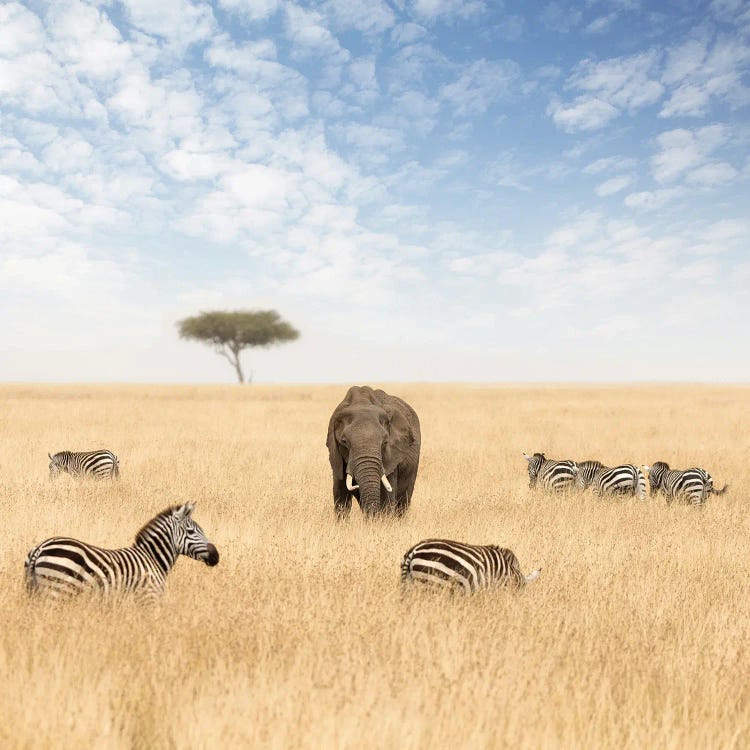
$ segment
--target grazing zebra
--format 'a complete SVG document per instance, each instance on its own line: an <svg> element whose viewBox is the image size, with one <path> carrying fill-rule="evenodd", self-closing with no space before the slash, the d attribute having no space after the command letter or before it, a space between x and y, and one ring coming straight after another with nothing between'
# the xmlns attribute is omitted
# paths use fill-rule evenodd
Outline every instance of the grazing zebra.
<svg viewBox="0 0 750 750"><path fill-rule="evenodd" d="M107 449L85 452L73 452L67 451L59 452L53 455L48 453L50 460L49 468L50 478L54 478L62 472L66 472L74 476L89 476L97 478L119 478L119 461L116 455Z"/></svg>
<svg viewBox="0 0 750 750"><path fill-rule="evenodd" d="M575 481L578 471L578 465L573 461L568 460L556 461L547 459L543 453L536 453L531 456L523 453L528 463L528 470L530 481L529 487L533 489L538 486L547 491L560 491L570 489Z"/></svg>
<svg viewBox="0 0 750 750"><path fill-rule="evenodd" d="M593 481L598 470L608 468L598 461L589 461L577 462L578 470L575 482L578 489L584 490L590 486Z"/></svg>
<svg viewBox="0 0 750 750"><path fill-rule="evenodd" d="M114 550L102 549L71 538L57 537L46 540L30 551L25 562L25 579L27 590L30 594L38 593L57 599L87 591L98 592L105 596L111 595L120 596L133 594L137 601L154 601L163 593L167 575L181 554L214 566L219 562L219 554L198 524L191 517L194 505L184 504L166 509L151 520L137 533L134 546Z"/></svg>
<svg viewBox="0 0 750 750"><path fill-rule="evenodd" d="M649 473L649 482L652 496L662 492L665 496L667 503L675 501L698 505L705 503L711 494L722 495L727 491L729 485L725 485L721 490L714 489L713 479L709 473L703 469L695 467L685 470L671 470L667 462L659 461L649 466L642 467Z"/></svg>
<svg viewBox="0 0 750 750"><path fill-rule="evenodd" d="M511 550L492 545L474 545L443 539L429 539L420 542L407 551L401 565L401 579L403 585L418 582L434 588L469 594L496 586L509 586L513 588L521 588L538 577L541 569L524 576L517 558Z"/></svg>
<svg viewBox="0 0 750 750"><path fill-rule="evenodd" d="M594 495L630 495L637 496L639 500L646 500L646 480L640 469L634 465L627 464L610 468L602 467L596 472L591 484Z"/></svg>

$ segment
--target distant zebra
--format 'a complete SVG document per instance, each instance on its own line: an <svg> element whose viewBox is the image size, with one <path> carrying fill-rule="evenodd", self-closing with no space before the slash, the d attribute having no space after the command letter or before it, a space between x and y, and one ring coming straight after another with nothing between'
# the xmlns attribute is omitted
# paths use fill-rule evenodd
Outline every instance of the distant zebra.
<svg viewBox="0 0 750 750"><path fill-rule="evenodd" d="M577 488L583 490L589 487L593 481L596 474L600 469L606 469L602 463L598 461L587 460L582 462L577 462L578 470L575 482Z"/></svg>
<svg viewBox="0 0 750 750"><path fill-rule="evenodd" d="M517 589L538 578L541 568L524 577L517 558L511 550L492 545L474 545L443 539L429 539L420 542L407 551L401 565L401 575L402 585L418 583L434 588L469 594L496 586L509 586Z"/></svg>
<svg viewBox="0 0 750 750"><path fill-rule="evenodd" d="M139 601L153 601L163 593L167 575L175 564L179 555L185 555L214 567L219 561L219 555L215 546L209 542L204 532L191 516L194 507L191 503L166 509L151 520L137 533L134 546L112 550L99 548L71 538L57 537L46 540L29 552L25 564L25 580L27 591L31 594L39 593L53 599L68 597L86 591L98 592L105 596L122 596L131 594Z"/></svg>
<svg viewBox="0 0 750 750"><path fill-rule="evenodd" d="M119 478L119 461L116 455L107 449L86 452L78 452L62 451L53 455L48 453L50 460L49 468L50 478L54 478L62 472L66 472L74 476L88 476L98 478Z"/></svg>
<svg viewBox="0 0 750 750"><path fill-rule="evenodd" d="M530 481L529 487L533 489L538 486L547 491L562 491L572 488L578 473L578 465L573 461L568 460L556 461L547 459L543 453L536 453L531 456L523 453L528 463L528 470Z"/></svg>
<svg viewBox="0 0 750 750"><path fill-rule="evenodd" d="M603 467L597 471L591 485L595 495L630 495L637 496L639 500L646 500L646 480L640 469L634 465L627 464L611 468Z"/></svg>
<svg viewBox="0 0 750 750"><path fill-rule="evenodd" d="M705 503L711 494L722 495L727 491L729 484L725 485L721 490L714 489L712 476L705 470L695 467L685 470L671 470L666 462L659 461L649 466L642 467L648 472L650 488L652 497L662 491L668 504L674 501L698 505Z"/></svg>

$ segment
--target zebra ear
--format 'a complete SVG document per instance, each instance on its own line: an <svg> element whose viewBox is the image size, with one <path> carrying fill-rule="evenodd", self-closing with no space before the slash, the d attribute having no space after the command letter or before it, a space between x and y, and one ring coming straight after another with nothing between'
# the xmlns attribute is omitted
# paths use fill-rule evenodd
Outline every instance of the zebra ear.
<svg viewBox="0 0 750 750"><path fill-rule="evenodd" d="M194 504L186 503L182 505L177 507L174 512L174 516L179 520L184 520L190 516L194 508Z"/></svg>
<svg viewBox="0 0 750 750"><path fill-rule="evenodd" d="M524 458L528 461L531 461L531 456L528 455L524 452L523 454Z"/></svg>
<svg viewBox="0 0 750 750"><path fill-rule="evenodd" d="M48 452L48 456L50 460L54 460L53 459L52 455Z"/></svg>

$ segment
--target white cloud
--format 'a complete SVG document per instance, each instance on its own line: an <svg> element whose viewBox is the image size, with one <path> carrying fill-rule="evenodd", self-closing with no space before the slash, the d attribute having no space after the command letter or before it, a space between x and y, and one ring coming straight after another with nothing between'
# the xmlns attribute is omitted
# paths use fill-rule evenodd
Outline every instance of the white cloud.
<svg viewBox="0 0 750 750"><path fill-rule="evenodd" d="M210 6L203 4L196 4L188 0L161 0L157 4L150 0L121 0L127 14L133 25L147 34L164 39L168 46L173 46L179 51L193 43L208 38L216 28L216 23Z"/></svg>
<svg viewBox="0 0 750 750"><path fill-rule="evenodd" d="M586 174L599 174L603 172L610 172L628 170L633 168L636 163L635 159L629 157L615 156L599 158L585 166L582 171Z"/></svg>
<svg viewBox="0 0 750 750"><path fill-rule="evenodd" d="M689 172L686 177L686 182L692 184L713 187L722 184L730 182L736 178L738 174L737 170L729 164L725 162L714 161L708 163Z"/></svg>
<svg viewBox="0 0 750 750"><path fill-rule="evenodd" d="M634 179L632 176L624 175L623 176L615 177L605 181L596 186L595 191L598 196L603 197L609 196L621 191L628 187L633 183Z"/></svg>
<svg viewBox="0 0 750 750"><path fill-rule="evenodd" d="M457 80L441 87L439 95L442 100L449 103L458 117L474 116L482 113L506 95L520 76L518 65L511 60L500 60L490 61L482 59L471 63L462 70Z"/></svg>
<svg viewBox="0 0 750 750"><path fill-rule="evenodd" d="M630 208L642 210L655 210L661 208L668 203L678 198L685 196L686 192L684 188L680 187L667 188L650 191L644 191L628 194L624 200L624 205Z"/></svg>
<svg viewBox="0 0 750 750"><path fill-rule="evenodd" d="M487 11L487 6L484 0L410 0L411 11L422 20L431 23L445 20L449 21L457 18L464 19L479 16Z"/></svg>
<svg viewBox="0 0 750 750"><path fill-rule="evenodd" d="M599 129L613 120L623 112L632 113L657 101L662 95L664 89L661 83L654 77L659 56L651 51L625 57L613 58L598 62L587 58L578 64L566 82L566 88L584 91L570 103L562 103L559 98L554 98L547 110L557 125L568 132L584 131Z"/></svg>
<svg viewBox="0 0 750 750"><path fill-rule="evenodd" d="M251 21L258 21L266 19L275 14L278 10L280 5L279 0L218 0L219 7L225 10L239 14Z"/></svg>
<svg viewBox="0 0 750 750"><path fill-rule="evenodd" d="M660 113L660 117L689 116L698 117L706 115L714 98L726 101L732 106L737 107L750 103L750 90L743 79L750 65L750 47L744 39L727 36L719 36L710 47L706 41L697 39L690 40L670 51L662 79L675 87L670 97L665 103Z"/></svg>
<svg viewBox="0 0 750 750"><path fill-rule="evenodd" d="M710 125L695 130L677 129L662 133L655 139L660 150L652 159L652 169L655 180L661 183L673 181L683 176L686 171L699 167L706 162L712 153L726 143L729 137L728 129L722 125Z"/></svg>
<svg viewBox="0 0 750 750"><path fill-rule="evenodd" d="M384 0L326 0L322 6L322 10L331 20L334 27L343 30L355 29L365 34L379 34L391 28L396 20L395 14Z"/></svg>
<svg viewBox="0 0 750 750"><path fill-rule="evenodd" d="M599 98L588 96L580 96L569 104L564 104L558 99L553 100L548 107L547 112L558 126L568 132L587 131L599 129L614 119L620 114L618 109L611 104Z"/></svg>
<svg viewBox="0 0 750 750"><path fill-rule="evenodd" d="M539 16L540 20L549 30L561 33L568 33L580 24L582 17L581 11L576 6L567 6L559 2L553 1L546 4Z"/></svg>

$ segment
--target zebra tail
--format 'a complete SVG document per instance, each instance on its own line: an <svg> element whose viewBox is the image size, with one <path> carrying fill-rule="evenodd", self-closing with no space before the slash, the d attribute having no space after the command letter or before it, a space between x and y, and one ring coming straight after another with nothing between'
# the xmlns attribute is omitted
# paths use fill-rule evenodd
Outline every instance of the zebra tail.
<svg viewBox="0 0 750 750"><path fill-rule="evenodd" d="M640 469L637 469L637 495L639 500L645 501L646 497L646 480L644 475Z"/></svg>
<svg viewBox="0 0 750 750"><path fill-rule="evenodd" d="M113 477L115 478L119 478L119 460L116 456L114 461L113 468Z"/></svg>
<svg viewBox="0 0 750 750"><path fill-rule="evenodd" d="M413 549L407 552L402 561L401 566L401 580L402 586L410 582L410 565L415 553Z"/></svg>
<svg viewBox="0 0 750 750"><path fill-rule="evenodd" d="M539 576L541 572L541 568L538 569L533 571L529 574L525 576L525 583L529 583L537 579Z"/></svg>
<svg viewBox="0 0 750 750"><path fill-rule="evenodd" d="M24 581L27 593L31 596L39 590L39 583L37 577L35 568L37 560L41 553L41 548L37 547L31 551L28 555L24 565Z"/></svg>
<svg viewBox="0 0 750 750"><path fill-rule="evenodd" d="M716 495L723 495L729 488L729 484L725 484L725 486L720 490L712 489L711 492Z"/></svg>

